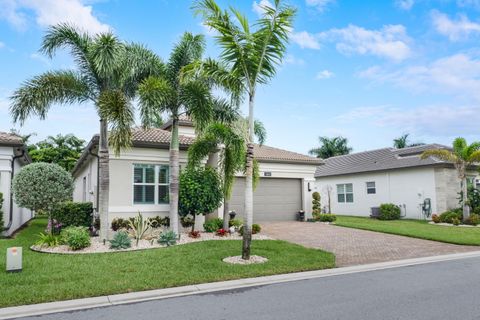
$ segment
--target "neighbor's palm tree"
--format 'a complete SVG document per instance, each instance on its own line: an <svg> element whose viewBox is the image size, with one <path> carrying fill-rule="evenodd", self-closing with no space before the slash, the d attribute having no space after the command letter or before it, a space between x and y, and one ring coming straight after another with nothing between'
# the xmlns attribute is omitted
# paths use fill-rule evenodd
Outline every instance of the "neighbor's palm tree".
<svg viewBox="0 0 480 320"><path fill-rule="evenodd" d="M249 105L249 124L248 128L249 138L247 142L246 164L245 205L242 258L246 260L250 259L251 231L253 216L253 175L254 151L253 147L254 123L254 107L257 88L259 84L265 84L275 76L277 66L281 63L285 53L289 35L292 26L295 9L280 4L280 0L275 0L273 6L262 6L263 12L262 17L251 27L246 17L232 7L229 11L221 9L214 0L202 0L196 2L193 8L196 14L202 15L204 25L216 31L216 41L222 48L221 56L222 64L209 61L202 65L203 71L217 78L218 81L225 83L227 87L237 87L235 98L240 98L247 94Z"/></svg>
<svg viewBox="0 0 480 320"><path fill-rule="evenodd" d="M29 116L37 116L44 120L51 106L55 104L75 104L90 101L95 105L100 119L99 168L99 206L98 210L101 222L100 237L108 240L109 160L108 142L113 146L115 153L119 153L121 148L129 145L131 140L131 127L134 123L134 115L132 103L139 80L149 74L151 68L155 63L151 58L149 52L139 45L123 43L111 33L103 33L92 36L68 24L60 24L50 28L43 39L41 51L51 58L60 49L67 48L74 59L77 69L49 71L27 81L12 94L10 110L15 122L19 121L22 125ZM110 128L110 139L106 136Z"/></svg>
<svg viewBox="0 0 480 320"><path fill-rule="evenodd" d="M321 145L320 147L311 149L309 153L316 156L318 158L326 159L332 157L336 156L349 154L352 150L352 148L348 146L348 139L344 138L340 136L332 138L327 137L319 137L319 141Z"/></svg>
<svg viewBox="0 0 480 320"><path fill-rule="evenodd" d="M189 115L197 128L201 129L211 120L213 112L213 103L211 93L211 84L204 79L184 76L184 69L201 59L205 49L205 41L203 35L194 35L190 33L184 33L179 42L175 45L167 63L158 70L157 75L153 75L145 79L139 87L140 107L141 118L144 127L151 127L153 121L159 114L166 113L172 121L169 170L170 185L169 196L171 229L178 234L178 220L179 174L179 117L184 114Z"/></svg>
<svg viewBox="0 0 480 320"><path fill-rule="evenodd" d="M472 164L480 162L480 142L473 142L469 146L464 138L456 138L453 142L453 149L435 149L424 151L421 157L423 159L430 157L434 157L444 161L452 162L456 169L461 182L463 210L463 220L466 220L470 215L470 208L468 203L467 184L467 170Z"/></svg>
<svg viewBox="0 0 480 320"><path fill-rule="evenodd" d="M408 134L403 134L403 135L393 140L393 144L394 148L399 149L401 149L409 147L414 147L418 146L425 145L425 143L419 142L413 143L409 143L409 139L408 138L410 134L406 133Z"/></svg>

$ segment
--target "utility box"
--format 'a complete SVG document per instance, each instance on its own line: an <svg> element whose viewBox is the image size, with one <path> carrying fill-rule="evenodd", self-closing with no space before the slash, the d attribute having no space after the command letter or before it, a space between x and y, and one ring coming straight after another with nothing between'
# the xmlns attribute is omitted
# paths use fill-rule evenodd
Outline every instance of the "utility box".
<svg viewBox="0 0 480 320"><path fill-rule="evenodd" d="M6 261L6 271L9 272L18 272L22 271L22 247L9 247L11 248L7 248Z"/></svg>

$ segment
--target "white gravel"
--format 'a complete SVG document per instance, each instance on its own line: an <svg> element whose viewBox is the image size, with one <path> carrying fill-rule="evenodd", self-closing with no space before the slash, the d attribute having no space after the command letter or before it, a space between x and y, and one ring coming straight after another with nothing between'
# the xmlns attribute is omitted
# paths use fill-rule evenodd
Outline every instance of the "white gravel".
<svg viewBox="0 0 480 320"><path fill-rule="evenodd" d="M105 245L100 241L99 237L92 237L90 246L84 249L75 251L69 249L67 245L62 245L55 247L49 247L33 245L31 249L35 251L48 253L69 254L105 253L110 252L132 251L159 248L165 247L166 246L158 244L156 238L149 240L140 240L137 247L136 242L133 238L131 248L118 250L110 249L110 245L108 241ZM208 233L202 232L200 238L192 238L186 233L180 235L180 240L178 240L176 245L181 245L196 242L211 240L240 240L243 238L238 234L231 234L221 237L213 233ZM252 236L254 240L270 240L271 238L262 234L256 234Z"/></svg>
<svg viewBox="0 0 480 320"><path fill-rule="evenodd" d="M245 260L240 256L234 256L225 258L221 261L228 263L233 264L247 265L254 264L258 264L267 262L268 260L267 258L255 255L251 255L249 260Z"/></svg>
<svg viewBox="0 0 480 320"><path fill-rule="evenodd" d="M476 227L480 227L480 225L475 226L471 225L469 225L461 224L457 226L453 224L445 223L436 223L432 221L430 221L429 224L441 226L446 226L465 227L469 228Z"/></svg>

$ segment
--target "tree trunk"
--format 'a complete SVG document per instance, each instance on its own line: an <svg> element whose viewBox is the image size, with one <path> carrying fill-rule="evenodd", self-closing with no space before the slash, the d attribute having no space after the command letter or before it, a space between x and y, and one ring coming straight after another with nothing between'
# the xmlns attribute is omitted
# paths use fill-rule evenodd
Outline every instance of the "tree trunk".
<svg viewBox="0 0 480 320"><path fill-rule="evenodd" d="M99 178L98 201L98 210L100 218L100 238L102 241L109 240L109 225L108 221L109 199L109 161L108 138L108 130L107 121L103 120L100 120L100 130L99 149L98 153L99 159L98 173Z"/></svg>
<svg viewBox="0 0 480 320"><path fill-rule="evenodd" d="M468 204L468 187L466 175L463 175L462 178L462 191L463 217L463 221L465 221L469 218L470 214L470 208Z"/></svg>
<svg viewBox="0 0 480 320"><path fill-rule="evenodd" d="M253 138L254 132L254 117L253 113L254 109L254 94L250 94L249 97L249 141L247 145L246 168L245 198L244 213L243 234L242 255L242 259L246 260L250 260L250 251L252 236L253 208L253 170L254 148Z"/></svg>
<svg viewBox="0 0 480 320"><path fill-rule="evenodd" d="M229 227L229 201L226 196L224 196L224 200L223 223L223 229L227 230Z"/></svg>
<svg viewBox="0 0 480 320"><path fill-rule="evenodd" d="M178 118L173 116L172 123L171 137L170 150L170 184L169 196L170 208L170 227L178 236L179 232L179 220L178 216L179 196L179 145L178 122Z"/></svg>

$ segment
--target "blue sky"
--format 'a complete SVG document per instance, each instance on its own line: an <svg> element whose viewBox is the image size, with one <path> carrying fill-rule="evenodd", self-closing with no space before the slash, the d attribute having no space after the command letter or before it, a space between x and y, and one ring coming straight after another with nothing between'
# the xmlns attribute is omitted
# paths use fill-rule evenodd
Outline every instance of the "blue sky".
<svg viewBox="0 0 480 320"><path fill-rule="evenodd" d="M413 141L432 142L448 144L457 136L479 141L480 105L480 0L387 0L381 1L331 0L289 0L298 12L285 61L279 68L277 77L259 89L255 117L264 122L268 133L267 144L303 153L316 146L318 136L332 136L341 135L348 138L351 146L357 151L391 146L392 139L404 133L410 133ZM217 57L218 52L211 34L192 13L190 0L89 0L0 0L0 132L14 127L8 112L9 96L24 80L47 70L73 67L73 63L65 52L50 60L38 53L43 33L49 25L66 21L72 22L91 32L113 30L121 39L144 43L163 57L167 57L172 45L184 31L206 34L208 42L207 56ZM37 132L36 140L59 133L73 133L87 140L97 131L98 126L96 113L92 105L85 104L80 106L53 106L46 121L31 119L19 130L23 133ZM231 1L221 0L220 6L233 5L254 20L262 9L258 4L269 5L267 0L247 1Z"/></svg>

